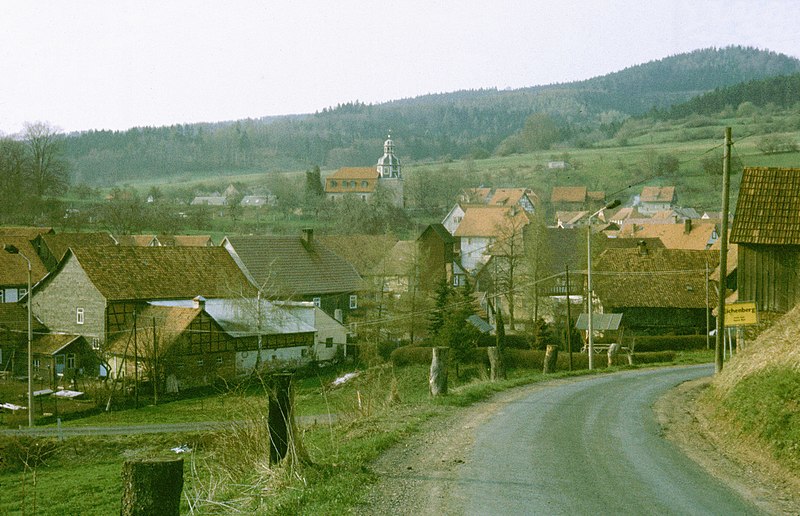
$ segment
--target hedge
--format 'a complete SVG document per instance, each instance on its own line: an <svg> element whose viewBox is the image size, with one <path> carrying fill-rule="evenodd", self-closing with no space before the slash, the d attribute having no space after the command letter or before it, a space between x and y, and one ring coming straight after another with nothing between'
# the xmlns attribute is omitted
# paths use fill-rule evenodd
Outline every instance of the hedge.
<svg viewBox="0 0 800 516"><path fill-rule="evenodd" d="M638 352L673 351L680 351L706 349L707 343L706 335L686 335L676 336L638 336L625 339L625 345L629 346L635 341L634 351L638 354Z"/></svg>

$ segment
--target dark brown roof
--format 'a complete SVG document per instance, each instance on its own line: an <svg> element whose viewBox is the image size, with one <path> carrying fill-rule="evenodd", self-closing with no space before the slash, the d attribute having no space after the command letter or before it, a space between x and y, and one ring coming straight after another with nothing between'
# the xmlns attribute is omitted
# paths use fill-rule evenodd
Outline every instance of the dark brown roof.
<svg viewBox="0 0 800 516"><path fill-rule="evenodd" d="M27 285L27 263L25 259L15 254L8 253L3 249L6 244L14 246L31 261L31 269L32 283L34 284L40 280L47 274L47 270L36 252L29 239L24 236L6 236L0 235L0 286L20 286Z"/></svg>
<svg viewBox="0 0 800 516"><path fill-rule="evenodd" d="M5 226L0 228L0 235L5 236L15 236L24 237L31 240L42 234L54 233L53 229L49 227L38 227L16 226Z"/></svg>
<svg viewBox="0 0 800 516"><path fill-rule="evenodd" d="M792 168L745 168L743 174L730 236L732 242L747 244L797 245L800 241L800 169Z"/></svg>
<svg viewBox="0 0 800 516"><path fill-rule="evenodd" d="M26 305L19 303L0 303L0 328L4 329L19 335L21 341L27 341L27 310ZM46 328L34 317L32 317L32 330L34 334L44 332Z"/></svg>
<svg viewBox="0 0 800 516"><path fill-rule="evenodd" d="M53 355L79 340L84 340L84 337L79 335L63 334L56 334L52 333L38 337L32 341L31 346L32 354L49 355Z"/></svg>
<svg viewBox="0 0 800 516"><path fill-rule="evenodd" d="M605 306L618 307L685 308L701 308L706 306L706 284L705 279L706 261L711 271L718 265L719 253L710 251L663 249L649 249L646 254L641 254L638 249L614 248L603 252L593 266L593 287ZM713 285L709 290L709 299L712 306L716 305L716 294Z"/></svg>
<svg viewBox="0 0 800 516"><path fill-rule="evenodd" d="M319 236L315 235L314 239L353 265L357 272L362 275L368 274L384 257L397 241L397 238L391 235L333 235Z"/></svg>
<svg viewBox="0 0 800 516"><path fill-rule="evenodd" d="M118 244L108 232L96 232L94 233L63 233L43 234L40 240L45 244L56 261L60 261L65 254L68 248L83 247L110 246Z"/></svg>
<svg viewBox="0 0 800 516"><path fill-rule="evenodd" d="M298 236L235 236L226 238L223 245L232 249L257 284L270 291L283 296L326 294L355 292L365 289L364 282L351 264L320 243L315 241L310 245L303 239Z"/></svg>
<svg viewBox="0 0 800 516"><path fill-rule="evenodd" d="M252 293L252 288L243 272L225 249L218 247L132 247L107 246L75 249L65 259L75 258L94 285L107 300L135 300L190 299L198 295L208 298L225 298L236 297L244 293Z"/></svg>

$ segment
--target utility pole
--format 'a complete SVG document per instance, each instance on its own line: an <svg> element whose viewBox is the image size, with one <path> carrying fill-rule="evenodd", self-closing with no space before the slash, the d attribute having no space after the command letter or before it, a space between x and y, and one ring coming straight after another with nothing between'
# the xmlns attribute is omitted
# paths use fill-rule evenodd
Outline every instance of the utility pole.
<svg viewBox="0 0 800 516"><path fill-rule="evenodd" d="M137 322L137 314L135 309L133 312L133 324L134 346L134 356L135 386L135 408L139 409L139 375L138 366L139 362L138 349Z"/></svg>
<svg viewBox="0 0 800 516"><path fill-rule="evenodd" d="M569 359L569 371L572 371L573 367L572 357L571 334L571 323L570 296L569 267L567 263L565 266L566 282L566 300L567 304L566 308L567 318L566 330L567 334L566 335L567 347Z"/></svg>
<svg viewBox="0 0 800 516"><path fill-rule="evenodd" d="M725 280L727 272L727 266L729 195L729 183L732 141L730 127L725 127L725 134L723 164L722 199L722 213L721 228L719 238L721 239L719 264L720 270L719 293L715 348L715 374L721 373L723 365L725 322L725 309L726 287Z"/></svg>

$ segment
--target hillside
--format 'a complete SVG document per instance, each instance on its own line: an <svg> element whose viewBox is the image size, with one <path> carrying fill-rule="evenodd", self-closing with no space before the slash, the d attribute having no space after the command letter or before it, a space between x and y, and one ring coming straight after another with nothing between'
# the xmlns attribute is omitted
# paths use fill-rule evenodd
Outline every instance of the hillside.
<svg viewBox="0 0 800 516"><path fill-rule="evenodd" d="M373 105L351 102L308 115L251 119L225 123L184 125L156 128L138 128L123 132L93 131L68 136L67 151L74 173L74 182L105 186L123 183L132 179L161 178L188 179L256 171L260 172L302 170L317 164L325 168L372 165L388 129L392 130L403 160L416 162L490 156L507 138L519 132L533 113L545 113L557 124L559 141L590 143L602 137L611 137L626 118L655 108L664 109L708 91L738 83L800 72L800 61L781 54L751 48L729 47L721 49L706 49L633 66L608 75L578 82L501 91L489 89L437 94Z"/></svg>

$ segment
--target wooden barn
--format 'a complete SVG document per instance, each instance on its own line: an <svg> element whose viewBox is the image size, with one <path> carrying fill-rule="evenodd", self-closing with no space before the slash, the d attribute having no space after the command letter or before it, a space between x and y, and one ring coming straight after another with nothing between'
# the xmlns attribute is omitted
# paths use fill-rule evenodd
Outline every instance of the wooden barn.
<svg viewBox="0 0 800 516"><path fill-rule="evenodd" d="M759 311L786 313L800 302L800 221L800 168L745 168L743 175L729 241L738 245L738 269L737 284L739 301L756 301Z"/></svg>

